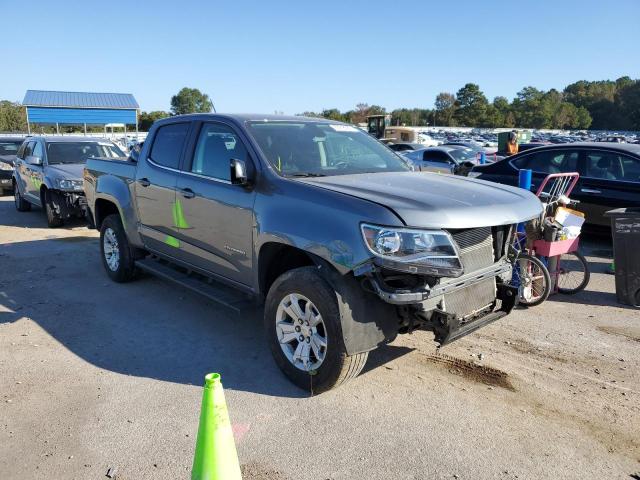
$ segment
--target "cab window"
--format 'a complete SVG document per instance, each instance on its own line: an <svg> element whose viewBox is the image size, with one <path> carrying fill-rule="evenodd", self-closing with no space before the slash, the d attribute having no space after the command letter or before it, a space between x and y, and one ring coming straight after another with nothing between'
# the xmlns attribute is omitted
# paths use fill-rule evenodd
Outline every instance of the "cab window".
<svg viewBox="0 0 640 480"><path fill-rule="evenodd" d="M231 128L223 124L209 123L205 123L202 127L197 143L190 172L222 180L230 181L230 161L233 159L247 161L247 151L239 137L235 134Z"/></svg>
<svg viewBox="0 0 640 480"><path fill-rule="evenodd" d="M598 179L613 180L635 182L640 182L640 161L639 159L612 152L600 151L587 152L583 176Z"/></svg>
<svg viewBox="0 0 640 480"><path fill-rule="evenodd" d="M182 152L189 128L190 123L176 123L160 127L156 133L149 157L153 162L166 167L178 169Z"/></svg>

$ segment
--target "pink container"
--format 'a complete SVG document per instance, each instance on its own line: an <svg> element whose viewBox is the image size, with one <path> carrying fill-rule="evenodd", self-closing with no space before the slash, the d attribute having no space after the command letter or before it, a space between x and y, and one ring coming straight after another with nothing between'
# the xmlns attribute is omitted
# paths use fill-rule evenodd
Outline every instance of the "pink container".
<svg viewBox="0 0 640 480"><path fill-rule="evenodd" d="M578 238L552 242L548 242L543 240L538 240L534 241L534 248L536 255L548 257L552 257L571 252L576 251L579 245L579 236Z"/></svg>

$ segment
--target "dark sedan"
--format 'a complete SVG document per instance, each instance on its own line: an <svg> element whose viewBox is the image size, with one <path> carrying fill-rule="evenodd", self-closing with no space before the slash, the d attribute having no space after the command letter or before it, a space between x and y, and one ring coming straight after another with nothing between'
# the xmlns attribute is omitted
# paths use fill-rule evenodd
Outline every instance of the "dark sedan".
<svg viewBox="0 0 640 480"><path fill-rule="evenodd" d="M492 164L474 167L468 176L510 185L518 185L519 169L531 169L533 173L532 191L535 191L547 174L576 172L580 173L580 179L570 197L580 202L577 208L585 213L587 222L593 225L610 226L610 220L603 214L609 210L622 207L640 207L640 145L592 142L543 146L522 152Z"/></svg>
<svg viewBox="0 0 640 480"><path fill-rule="evenodd" d="M13 167L17 152L24 139L23 137L0 137L0 194L7 193L12 191L12 177Z"/></svg>
<svg viewBox="0 0 640 480"><path fill-rule="evenodd" d="M462 175L466 175L475 164L477 160L476 152L469 148L457 146L441 146L437 147L431 147L420 150L400 152L403 157L409 160L415 170L422 171L430 171L440 173L446 173Z"/></svg>

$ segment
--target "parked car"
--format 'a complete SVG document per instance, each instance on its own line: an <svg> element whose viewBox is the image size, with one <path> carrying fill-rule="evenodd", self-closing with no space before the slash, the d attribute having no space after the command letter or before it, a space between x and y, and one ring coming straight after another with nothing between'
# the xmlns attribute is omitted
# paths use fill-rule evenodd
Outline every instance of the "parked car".
<svg viewBox="0 0 640 480"><path fill-rule="evenodd" d="M12 191L12 177L13 167L17 152L25 137L0 137L0 195L5 194Z"/></svg>
<svg viewBox="0 0 640 480"><path fill-rule="evenodd" d="M425 145L417 143L399 142L400 143L389 142L387 145L389 148L397 152L406 151L410 151L424 149Z"/></svg>
<svg viewBox="0 0 640 480"><path fill-rule="evenodd" d="M427 171L460 175L466 175L477 162L477 154L475 150L469 148L457 146L444 146L432 147L420 150L401 152L400 154L409 161L410 161L416 171Z"/></svg>
<svg viewBox="0 0 640 480"><path fill-rule="evenodd" d="M60 227L66 218L74 217L84 217L86 201L83 189L82 174L86 160L91 156L114 158L126 155L114 143L99 138L81 137L35 136L24 140L17 153L12 178L16 210L23 212L30 210L32 205L40 206L45 210L49 227Z"/></svg>
<svg viewBox="0 0 640 480"><path fill-rule="evenodd" d="M585 142L544 146L522 152L490 165L474 167L468 176L510 185L518 185L519 169L533 169L533 179L532 190L535 191L546 176L551 173L561 173L576 172L580 173L580 178L571 196L580 202L576 208L585 213L587 223L609 227L610 219L604 216L605 212L611 209L623 207L640 207L640 145L597 142Z"/></svg>
<svg viewBox="0 0 640 480"><path fill-rule="evenodd" d="M133 279L138 268L188 287L234 309L248 295L265 302L264 321L266 336L277 365L296 385L319 392L336 386L361 372L369 351L416 327L432 330L438 343L445 344L509 313L518 291L510 286L511 266L504 253L514 224L541 214L541 203L530 192L459 177L413 173L399 157L367 133L353 126L323 119L298 117L197 114L165 118L154 123L136 162L88 159L84 173L85 190L93 225L100 230L101 259L108 276L119 283Z"/></svg>

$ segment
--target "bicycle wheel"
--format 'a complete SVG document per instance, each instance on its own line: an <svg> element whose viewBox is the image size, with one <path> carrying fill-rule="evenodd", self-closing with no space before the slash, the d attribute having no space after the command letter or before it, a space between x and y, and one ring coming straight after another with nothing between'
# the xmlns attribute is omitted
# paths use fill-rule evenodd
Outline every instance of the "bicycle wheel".
<svg viewBox="0 0 640 480"><path fill-rule="evenodd" d="M515 261L512 282L513 285L518 287L518 299L520 305L527 306L537 306L546 300L550 294L551 286L549 271L541 260L528 254L520 254Z"/></svg>
<svg viewBox="0 0 640 480"><path fill-rule="evenodd" d="M588 284L590 277L590 272L586 258L580 253L578 251L567 253L561 255L558 261L558 275L557 280L558 292L565 294L574 294L583 290Z"/></svg>

